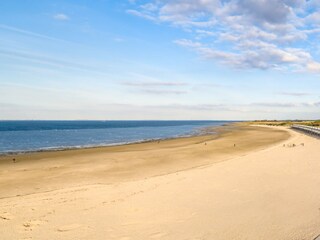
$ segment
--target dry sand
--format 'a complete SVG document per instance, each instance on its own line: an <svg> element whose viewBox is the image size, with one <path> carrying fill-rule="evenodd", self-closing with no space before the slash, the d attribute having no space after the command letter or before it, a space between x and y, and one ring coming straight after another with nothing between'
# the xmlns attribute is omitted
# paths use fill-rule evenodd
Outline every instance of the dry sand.
<svg viewBox="0 0 320 240"><path fill-rule="evenodd" d="M228 239L311 240L320 233L320 140L283 128L259 127L241 127L222 133L221 137L215 139L211 136L205 136L115 147L44 153L28 154L15 156L17 163L12 162L13 156L0 158L0 239L161 239ZM290 144L297 144L293 148Z"/></svg>

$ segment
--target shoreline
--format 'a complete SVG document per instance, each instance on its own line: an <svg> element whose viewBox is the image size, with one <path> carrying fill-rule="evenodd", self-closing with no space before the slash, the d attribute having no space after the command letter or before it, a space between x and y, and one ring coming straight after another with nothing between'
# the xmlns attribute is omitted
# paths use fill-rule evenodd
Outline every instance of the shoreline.
<svg viewBox="0 0 320 240"><path fill-rule="evenodd" d="M150 143L154 143L160 141L169 141L173 140L186 139L198 137L209 137L218 138L222 132L230 131L230 128L236 128L240 122L234 122L232 123L228 123L218 126L201 127L196 133L188 135L184 135L173 137L154 139L149 139L137 141L122 143L109 144L105 145L85 146L73 147L51 148L44 149L25 151L4 152L0 152L0 164L1 162L1 157L10 157L21 156L30 154L45 153L49 153L62 152L82 150L101 149L115 147L127 146L134 145Z"/></svg>
<svg viewBox="0 0 320 240"><path fill-rule="evenodd" d="M107 144L91 145L76 146L64 147L53 147L40 149L30 150L20 150L14 151L0 152L0 157L11 156L16 156L20 155L37 153L50 152L58 152L74 150L91 149L110 147L123 146L136 144L140 144L152 142L163 141L178 139L188 138L200 136L215 135L223 129L227 127L234 126L241 122L232 122L230 123L224 123L223 125L215 126L211 126L201 127L192 133L187 134L183 135L161 138L150 139L131 141L132 142L114 143ZM217 131L213 131L213 129L216 130Z"/></svg>

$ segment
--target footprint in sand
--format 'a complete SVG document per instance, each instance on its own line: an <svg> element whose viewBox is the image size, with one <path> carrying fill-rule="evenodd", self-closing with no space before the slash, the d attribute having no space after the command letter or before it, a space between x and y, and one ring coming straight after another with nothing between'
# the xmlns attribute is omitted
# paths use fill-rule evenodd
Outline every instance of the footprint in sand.
<svg viewBox="0 0 320 240"><path fill-rule="evenodd" d="M58 232L65 232L74 230L79 228L83 226L79 224L71 224L69 225L62 226L57 229Z"/></svg>
<svg viewBox="0 0 320 240"><path fill-rule="evenodd" d="M313 239L315 240L320 240L320 235L319 235L315 238Z"/></svg>
<svg viewBox="0 0 320 240"><path fill-rule="evenodd" d="M12 215L6 212L2 212L4 213L0 213L0 219L5 220L10 220L14 217Z"/></svg>
<svg viewBox="0 0 320 240"><path fill-rule="evenodd" d="M23 222L23 226L26 231L28 230L32 231L34 228L35 227L36 227L44 223L45 222L47 221L37 220L30 220L32 221L28 221L24 223Z"/></svg>

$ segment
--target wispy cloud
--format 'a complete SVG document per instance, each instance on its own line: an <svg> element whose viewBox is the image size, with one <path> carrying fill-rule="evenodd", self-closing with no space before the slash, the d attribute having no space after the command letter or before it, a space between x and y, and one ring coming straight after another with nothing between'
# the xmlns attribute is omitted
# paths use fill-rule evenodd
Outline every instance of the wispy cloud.
<svg viewBox="0 0 320 240"><path fill-rule="evenodd" d="M57 38L45 35L30 31L24 29L18 28L11 26L0 24L0 29L8 31L18 33L16 34L21 34L32 37L37 38L48 40L64 42L68 42L62 39Z"/></svg>
<svg viewBox="0 0 320 240"><path fill-rule="evenodd" d="M316 108L320 107L320 102L313 102L309 103L303 102L290 103L272 102L267 102L263 103L262 103L232 104L219 103L209 104L204 103L194 104L181 104L175 103L168 105L151 105L145 104L147 105L125 104L117 104L117 106L120 106L134 108L146 108L163 109L167 109L199 111L214 111L221 110L219 111L241 112L252 112L252 110L264 112L270 112L271 107L275 113L277 108L291 109L294 107L301 107ZM256 107L261 107L263 108L256 109Z"/></svg>
<svg viewBox="0 0 320 240"><path fill-rule="evenodd" d="M122 82L123 85L130 86L138 87L153 86L184 86L188 85L188 84L184 82L168 81L156 81L152 80L150 81L126 81Z"/></svg>
<svg viewBox="0 0 320 240"><path fill-rule="evenodd" d="M288 96L299 97L308 96L312 94L305 92L279 92L276 94Z"/></svg>
<svg viewBox="0 0 320 240"><path fill-rule="evenodd" d="M128 112L131 116L131 119L141 119L141 115L145 119L155 119L154 113L162 113L156 119L199 119L200 116L203 119L274 119L276 114L276 119L287 119L296 115L294 108L288 107L284 105L280 107L276 107L277 103L273 103L274 107L267 106L258 108L253 104L240 104L236 105L228 104L183 104L175 103L166 105L148 104L110 103L111 104L99 103L90 104L88 103L82 103L77 105L71 104L63 104L57 99L58 103L49 109L47 106L24 103L12 103L0 101L0 119L33 119L37 118L46 119L60 119L56 117L63 115L65 119L105 119L105 116L112 116L112 119L127 119ZM305 111L299 115L302 119L313 118L317 117L319 112L320 102L315 102L306 107ZM299 106L305 105L300 102Z"/></svg>
<svg viewBox="0 0 320 240"><path fill-rule="evenodd" d="M188 91L182 90L178 90L162 89L141 89L140 91L144 93L150 94L165 95L173 95L171 94L177 95L184 94L188 93Z"/></svg>
<svg viewBox="0 0 320 240"><path fill-rule="evenodd" d="M320 106L320 102L297 102L293 103L289 102L256 102L258 103L253 103L250 105L254 106L263 107L280 108L294 108L303 107L301 108L310 107L318 107Z"/></svg>
<svg viewBox="0 0 320 240"><path fill-rule="evenodd" d="M0 55L8 57L17 59L21 59L28 62L31 62L43 65L47 65L53 67L57 67L63 69L72 69L80 71L86 71L102 75L106 75L106 72L100 69L95 66L90 65L71 61L61 60L63 59L54 58L50 56L37 54L32 53L23 51L16 51L6 50L0 49Z"/></svg>
<svg viewBox="0 0 320 240"><path fill-rule="evenodd" d="M53 18L60 21L66 21L70 19L69 16L63 13L58 13L54 15Z"/></svg>
<svg viewBox="0 0 320 240"><path fill-rule="evenodd" d="M127 14L128 12L129 14L144 18L148 20L154 21L157 22L157 18L152 16L139 11L130 9L131 10L127 10Z"/></svg>
<svg viewBox="0 0 320 240"><path fill-rule="evenodd" d="M263 0L259 1L253 0L245 0L241 1L235 0L183 0L164 1L152 0L145 4L136 3L135 8L128 10L128 13L159 23L166 23L186 29L192 33L188 39L179 39L174 42L181 46L192 49L205 58L237 68L272 69L291 71L306 71L320 74L320 57L313 48L317 45L317 40L320 36L320 18L319 11L320 5L314 4L316 1L290 0Z"/></svg>
<svg viewBox="0 0 320 240"><path fill-rule="evenodd" d="M189 92L185 87L189 85L188 84L184 82L172 81L162 81L151 79L145 76L141 76L146 78L145 80L127 81L122 82L121 84L128 87L132 88L136 91L148 94L165 95L172 95L172 94L176 95L185 94Z"/></svg>
<svg viewBox="0 0 320 240"><path fill-rule="evenodd" d="M294 103L290 103L274 102L263 102L259 103L253 103L250 105L254 106L263 107L282 108L288 108L297 107L298 105Z"/></svg>

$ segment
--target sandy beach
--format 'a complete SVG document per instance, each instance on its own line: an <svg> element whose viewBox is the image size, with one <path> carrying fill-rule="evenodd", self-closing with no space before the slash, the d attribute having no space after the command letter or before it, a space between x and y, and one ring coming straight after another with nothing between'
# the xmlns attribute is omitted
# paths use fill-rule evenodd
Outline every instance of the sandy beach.
<svg viewBox="0 0 320 240"><path fill-rule="evenodd" d="M319 157L320 141L284 127L240 126L221 132L219 136L210 135L112 147L24 154L15 156L0 156L0 227L1 239L129 239L262 239L285 240L302 239L311 240L320 234L320 164Z"/></svg>

